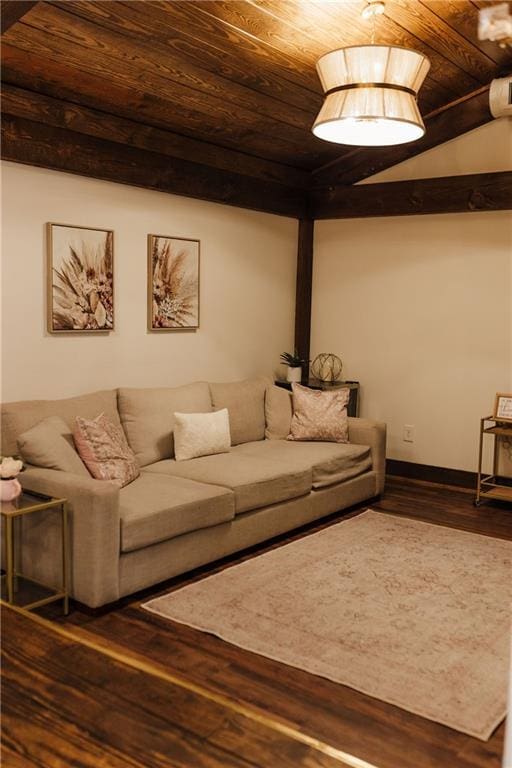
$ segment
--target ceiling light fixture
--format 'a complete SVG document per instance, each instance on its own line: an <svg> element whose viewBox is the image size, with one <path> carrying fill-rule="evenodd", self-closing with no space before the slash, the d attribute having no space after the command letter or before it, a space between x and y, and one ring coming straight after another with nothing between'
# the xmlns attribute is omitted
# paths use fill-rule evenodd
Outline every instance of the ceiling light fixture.
<svg viewBox="0 0 512 768"><path fill-rule="evenodd" d="M367 5L363 9L361 13L362 18L368 19L374 16L383 14L385 11L385 3L381 0L367 0Z"/></svg>
<svg viewBox="0 0 512 768"><path fill-rule="evenodd" d="M332 51L321 57L317 63L317 69L325 94L325 100L312 128L314 135L323 140L341 144L365 146L385 146L401 144L419 139L425 134L425 127L417 103L417 94L430 67L430 61L422 54L408 48L375 44L375 17L384 12L384 3L379 0L369 0L362 13L363 17L373 19L371 44L347 47Z"/></svg>

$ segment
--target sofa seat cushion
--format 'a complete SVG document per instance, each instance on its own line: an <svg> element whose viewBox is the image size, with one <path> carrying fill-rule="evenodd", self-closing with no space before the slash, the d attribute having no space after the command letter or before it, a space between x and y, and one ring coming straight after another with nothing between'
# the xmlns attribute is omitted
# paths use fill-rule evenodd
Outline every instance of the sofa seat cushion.
<svg viewBox="0 0 512 768"><path fill-rule="evenodd" d="M216 525L234 519L234 494L228 489L167 475L142 472L136 480L120 490L121 546L121 552L128 552L178 536L191 531Z"/></svg>
<svg viewBox="0 0 512 768"><path fill-rule="evenodd" d="M270 458L235 453L232 449L230 453L207 456L180 462L173 460L160 461L145 468L144 472L152 475L160 473L232 489L235 497L235 515L304 495L311 491L312 477L311 469L304 465L300 466L295 462L288 462L284 459L278 464Z"/></svg>
<svg viewBox="0 0 512 768"><path fill-rule="evenodd" d="M293 442L285 440L266 440L244 444L232 449L242 455L269 460L277 466L282 462L288 466L309 467L312 471L312 483L313 489L318 489L341 482L345 481L371 469L372 463L369 446L347 443L340 444L328 442Z"/></svg>

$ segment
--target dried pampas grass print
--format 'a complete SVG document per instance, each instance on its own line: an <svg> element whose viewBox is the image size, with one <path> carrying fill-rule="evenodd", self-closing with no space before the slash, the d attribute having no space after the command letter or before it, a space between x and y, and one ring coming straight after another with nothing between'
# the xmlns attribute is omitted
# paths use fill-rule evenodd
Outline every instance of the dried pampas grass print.
<svg viewBox="0 0 512 768"><path fill-rule="evenodd" d="M150 330L196 329L199 325L199 241L160 236L149 235L149 276L148 317Z"/></svg>
<svg viewBox="0 0 512 768"><path fill-rule="evenodd" d="M51 269L51 331L108 331L113 329L113 232L109 231L54 225L50 225Z"/></svg>

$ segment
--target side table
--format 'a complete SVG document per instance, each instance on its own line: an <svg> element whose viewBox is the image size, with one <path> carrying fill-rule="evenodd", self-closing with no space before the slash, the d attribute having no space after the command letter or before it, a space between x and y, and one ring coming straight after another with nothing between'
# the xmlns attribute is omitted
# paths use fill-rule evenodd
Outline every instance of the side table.
<svg viewBox="0 0 512 768"><path fill-rule="evenodd" d="M494 499L506 502L512 502L512 477L503 477L498 474L499 462L499 446L501 441L507 441L510 446L512 442L512 424L505 422L501 422L493 416L480 419L479 457L478 464L476 497L474 502L475 506L480 506L481 502L487 499ZM484 436L493 436L493 449L492 474L485 474L482 469Z"/></svg>
<svg viewBox="0 0 512 768"><path fill-rule="evenodd" d="M301 382L302 385L317 390L328 390L346 388L350 389L349 399L347 407L347 415L353 417L357 417L359 412L359 381L337 381L332 383L313 378L309 378L306 382ZM275 380L276 385L289 390L293 389L290 382L283 380Z"/></svg>
<svg viewBox="0 0 512 768"><path fill-rule="evenodd" d="M23 489L22 494L12 502L1 502L0 511L1 517L4 523L5 539L5 577L7 585L7 602L14 605L15 585L18 577L48 589L52 589L53 594L47 597L20 606L28 611L58 600L63 600L64 614L67 615L69 611L69 546L67 500L63 498L54 498ZM17 568L16 560L17 532L18 526L14 523L23 516L42 511L53 510L60 511L61 517L61 545L62 581L60 589L55 590L42 583L23 575Z"/></svg>

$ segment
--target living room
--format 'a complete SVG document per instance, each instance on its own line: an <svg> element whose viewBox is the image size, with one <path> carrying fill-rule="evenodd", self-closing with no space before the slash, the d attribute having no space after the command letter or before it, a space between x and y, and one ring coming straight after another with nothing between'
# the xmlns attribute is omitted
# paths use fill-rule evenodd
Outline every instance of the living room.
<svg viewBox="0 0 512 768"><path fill-rule="evenodd" d="M2 405L3 641L3 764L7 766L351 766L359 768L511 768L512 737L505 738L510 637L512 422L512 117L510 102L512 12L507 3L415 0L304 3L296 0L39 2L5 0L2 9ZM416 137L367 138L363 131L387 128L386 116L358 117L356 135L325 141L317 114L334 98L373 89L411 110ZM422 77L399 87L391 66L374 82L366 79L333 86L318 60L350 49L416 56ZM280 361L288 352L298 372ZM19 480L24 493L7 498Z"/></svg>

